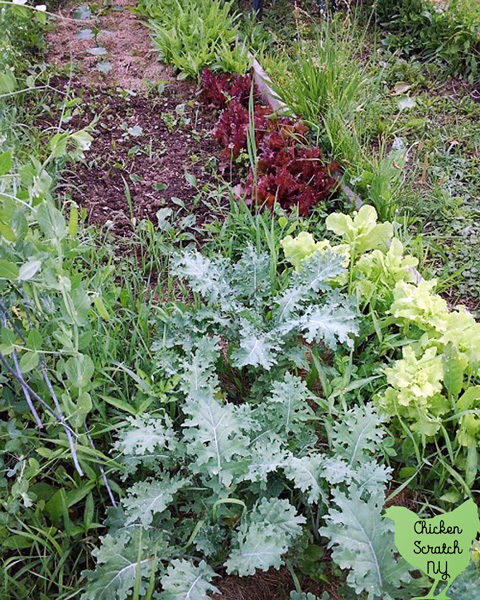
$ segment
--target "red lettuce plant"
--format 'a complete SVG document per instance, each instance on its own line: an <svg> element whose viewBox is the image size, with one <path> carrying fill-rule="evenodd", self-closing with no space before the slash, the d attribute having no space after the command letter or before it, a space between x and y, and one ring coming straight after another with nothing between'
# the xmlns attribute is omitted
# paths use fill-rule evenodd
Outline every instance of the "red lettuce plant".
<svg viewBox="0 0 480 600"><path fill-rule="evenodd" d="M224 167L232 158L236 159L247 146L247 135L249 124L249 111L236 100L232 100L220 116L214 130L213 135L217 142L224 147L223 157L225 161ZM272 117L272 110L266 107L256 105L254 113L254 127L256 144L258 145L265 134L273 130L275 119L269 119L268 116Z"/></svg>
<svg viewBox="0 0 480 600"><path fill-rule="evenodd" d="M213 133L215 139L224 149L222 155L225 163L231 158L237 158L246 146L249 117L248 111L236 100L232 100L220 116ZM223 163L222 167L227 166Z"/></svg>
<svg viewBox="0 0 480 600"><path fill-rule="evenodd" d="M247 109L251 92L252 80L249 74L243 75L222 73L216 74L205 67L200 75L201 91L200 95L203 102L208 105L217 108L226 108L230 101L234 100L238 102Z"/></svg>
<svg viewBox="0 0 480 600"><path fill-rule="evenodd" d="M272 208L276 201L283 209L288 209L298 206L299 215L307 215L312 207L329 196L336 185L335 179L331 176L331 172L337 168L337 164L324 165L321 159L321 150L317 147L305 147L285 139L277 132L273 132L263 138L258 156L256 175L251 170L248 174L246 188L247 199ZM290 135L290 140L296 139Z"/></svg>
<svg viewBox="0 0 480 600"><path fill-rule="evenodd" d="M303 122L273 114L271 108L260 105L257 98L254 106L253 127L255 134L257 161L255 172L250 169L244 188L248 202L261 204L272 208L275 203L286 209L298 206L300 215L306 215L315 204L328 198L336 186L336 181L331 175L339 166L335 163L324 165L320 148L308 145L306 137L308 129ZM209 105L224 109L219 118L213 134L215 139L224 148L222 168L226 168L233 159L237 159L247 148L247 134L249 127L249 113L248 108L251 85L251 79L248 75L241 77L237 75L216 75L205 69L202 74L201 80L203 86L202 97Z"/></svg>

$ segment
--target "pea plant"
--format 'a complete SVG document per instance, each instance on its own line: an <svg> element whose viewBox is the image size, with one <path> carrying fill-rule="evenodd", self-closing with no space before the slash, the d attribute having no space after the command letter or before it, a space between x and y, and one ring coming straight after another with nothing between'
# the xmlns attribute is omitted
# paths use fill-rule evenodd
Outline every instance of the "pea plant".
<svg viewBox="0 0 480 600"><path fill-rule="evenodd" d="M0 247L0 360L7 378L3 380L3 402L13 416L23 415L28 408L34 427L50 433L60 455L70 453L77 475L84 476L83 461L91 461L96 452L85 420L92 408L91 390L93 386L94 363L86 350L92 335L92 321L90 311L95 310L97 315L109 317L100 295L87 289L79 264L84 248L76 235L78 228L78 208L72 204L68 221L54 203L51 194L53 185L50 164L58 160L78 160L92 139L86 129L73 133L58 133L49 141L49 154L43 163L35 157L23 164L16 164L9 150L0 155L0 226L4 242ZM19 476L24 502L29 506L36 495L28 496L28 477ZM8 385L9 379L17 382L18 387ZM108 482L104 476L104 481L110 493Z"/></svg>

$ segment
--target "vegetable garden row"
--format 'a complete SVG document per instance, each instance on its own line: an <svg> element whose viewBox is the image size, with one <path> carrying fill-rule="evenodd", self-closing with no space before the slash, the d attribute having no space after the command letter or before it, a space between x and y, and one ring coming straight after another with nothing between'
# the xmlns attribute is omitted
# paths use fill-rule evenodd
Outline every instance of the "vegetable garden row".
<svg viewBox="0 0 480 600"><path fill-rule="evenodd" d="M386 46L402 46L402 29L413 9L404 1L395 20L384 24L390 1L340 6L335 16L316 12L316 1L265 3L263 21L258 21L249 3L214 0L139 0L138 4L32 5L0 1L0 363L0 539L2 560L0 598L111 600L200 600L223 597L286 600L401 600L424 596L433 584L419 563L412 566L399 555L394 520L385 517L385 507L401 506L425 519L447 514L469 499L464 566L449 582L433 581L439 598L478 600L480 584L478 528L480 415L480 324L475 318L478 284L473 266L469 278L447 263L459 247L447 235L427 250L423 243L430 233L415 210L429 193L442 197L442 210L451 210L442 186L451 173L441 163L450 152L425 152L409 139L430 127L411 116L418 77L445 77L458 67L466 116L475 126L476 45L454 50L455 64L427 43L404 47L404 56L418 55L412 83L388 79L407 67ZM143 91L124 88L108 74L116 69L103 45L105 15L128 27L133 13L150 30L154 52L148 59L169 65L170 81L147 81ZM194 151L179 168L193 194L185 199L169 193L169 178L179 177L173 162L155 183L156 221L138 217L136 202L148 203L135 164L157 165L174 150L146 141L146 126L130 124L145 106L163 122L164 131L202 149L213 137L216 153L205 163ZM89 221L90 172L119 181L126 226L112 228L110 204L102 205L108 221ZM52 66L46 39L62 25L77 40L92 42L87 52L96 83L82 79L81 62ZM99 104L94 122L80 128L83 93ZM95 139L115 125L120 133L103 153L93 154ZM257 58L272 79L257 86L252 66ZM436 10L435 31L445 32L447 15ZM124 114L125 122L102 124L102 114ZM475 241L474 202L466 218ZM473 162L478 156L462 146L459 152ZM155 108L169 90L164 112ZM388 29L383 48L373 44ZM455 4L456 27L464 13ZM78 173L85 177L85 186L77 189ZM167 113L175 96L183 101Z"/></svg>

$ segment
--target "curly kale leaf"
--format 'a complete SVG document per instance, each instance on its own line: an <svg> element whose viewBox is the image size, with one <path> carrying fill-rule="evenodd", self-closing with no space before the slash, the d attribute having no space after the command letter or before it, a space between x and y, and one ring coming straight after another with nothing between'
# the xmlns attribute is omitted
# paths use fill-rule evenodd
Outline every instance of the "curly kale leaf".
<svg viewBox="0 0 480 600"><path fill-rule="evenodd" d="M356 406L345 413L339 416L334 425L331 436L331 440L332 448L336 455L344 458L351 465L367 460L379 449L379 446L385 434L385 430L382 426L383 419L371 404L361 406Z"/></svg>
<svg viewBox="0 0 480 600"><path fill-rule="evenodd" d="M125 510L126 516L126 525L134 523L140 523L144 527L148 527L151 523L155 514L159 514L166 510L173 500L175 495L181 488L189 484L189 480L178 478L171 478L165 475L160 479L156 479L152 481L139 481L129 488L126 497L122 499L122 504Z"/></svg>
<svg viewBox="0 0 480 600"><path fill-rule="evenodd" d="M288 550L294 540L301 535L303 525L306 521L305 517L296 514L296 509L288 501L275 498L268 499L263 498L252 510L242 522L238 530L229 559L225 563L228 573L236 573L241 576L253 575L256 569L267 570L272 567L278 569L282 564L282 557Z"/></svg>
<svg viewBox="0 0 480 600"><path fill-rule="evenodd" d="M120 430L117 441L113 444L113 450L121 453L118 461L125 465L124 478L135 471L139 465L155 468L161 465L168 466L178 458L179 443L171 421L167 415L160 417L154 417L147 414L140 416L127 418L125 426Z"/></svg>
<svg viewBox="0 0 480 600"><path fill-rule="evenodd" d="M149 416L147 413L141 416L129 417L127 419L128 426L120 432L118 439L112 448L124 455L143 455L152 453L159 447L167 447L170 452L176 441L175 434L172 423L167 414L161 418Z"/></svg>
<svg viewBox="0 0 480 600"><path fill-rule="evenodd" d="M284 447L286 443L278 436L270 432L266 434L264 434L251 444L249 453L248 470L242 477L243 480L259 483L262 490L266 488L268 475L279 470L283 465L287 454Z"/></svg>
<svg viewBox="0 0 480 600"><path fill-rule="evenodd" d="M359 463L353 471L352 476L356 487L361 493L365 492L369 494L375 494L378 489L384 489L391 478L392 468L385 465L377 463L374 459L370 461Z"/></svg>
<svg viewBox="0 0 480 600"><path fill-rule="evenodd" d="M149 537L138 532L133 536L126 532L119 532L114 536L109 534L101 538L102 545L92 552L97 561L96 571L87 571L83 572L88 581L87 591L81 596L81 600L124 600L128 597L134 586L137 578L140 577L140 594L144 593L146 589L146 584L156 563L155 558L156 552L164 557L169 557L168 548L160 532L156 532L154 543Z"/></svg>
<svg viewBox="0 0 480 600"><path fill-rule="evenodd" d="M290 453L285 462L283 469L286 477L293 481L295 487L305 494L309 504L314 504L320 501L326 502L326 494L322 487L323 477L325 469L324 463L325 459L323 455L319 454L313 454L299 458L294 456Z"/></svg>
<svg viewBox="0 0 480 600"><path fill-rule="evenodd" d="M337 485L344 483L351 482L354 475L354 471L346 461L335 456L324 459L323 468L324 466L323 476L328 483L332 485Z"/></svg>
<svg viewBox="0 0 480 600"><path fill-rule="evenodd" d="M207 337L200 340L194 353L187 359L181 360L181 388L187 396L187 398L195 398L196 394L202 390L213 395L219 383L215 368L215 363L218 357L219 351L218 346L219 338L209 338Z"/></svg>
<svg viewBox="0 0 480 600"><path fill-rule="evenodd" d="M295 273L292 279L292 287L301 288L317 293L329 291L331 287L330 281L347 271L343 265L344 258L338 254L331 251L327 252L315 252L310 258L303 260L299 268Z"/></svg>
<svg viewBox="0 0 480 600"><path fill-rule="evenodd" d="M185 440L188 454L196 458L191 470L208 478L217 479L220 484L227 487L232 483L234 475L238 475L237 462L249 454L249 438L245 435L254 425L245 408L227 403L222 404L216 400L208 393L198 392L195 399L188 400L184 406L184 412L189 416L183 423Z"/></svg>
<svg viewBox="0 0 480 600"><path fill-rule="evenodd" d="M175 262L172 268L172 272L180 278L187 280L193 291L199 293L208 303L213 305L221 303L223 306L233 308L238 306L235 300L235 291L232 287L230 279L230 263L227 259L219 258L212 260L204 256L197 251L187 251Z"/></svg>
<svg viewBox="0 0 480 600"><path fill-rule="evenodd" d="M327 525L320 529L320 534L330 538L329 546L333 547L332 558L342 569L350 569L346 581L359 594L366 591L370 600L376 599L389 600L402 597L398 589L402 584L410 581L409 569L407 563L401 559L397 561L395 557L396 548L394 542L393 525L381 516L384 498L383 490L381 489L370 496L369 502L363 501L360 490L353 490L348 496L336 489L333 494L333 499L338 508L331 507L326 516Z"/></svg>
<svg viewBox="0 0 480 600"><path fill-rule="evenodd" d="M258 367L268 370L277 363L277 354L282 345L278 340L276 335L269 332L266 333L256 328L246 320L241 320L241 330L239 342L239 347L232 354L232 361L234 366L239 367L251 366Z"/></svg>
<svg viewBox="0 0 480 600"><path fill-rule="evenodd" d="M197 567L190 561L184 560L172 560L161 580L163 591L160 596L161 600L209 600L209 593L219 593L219 591L211 582L216 575L212 569L202 560Z"/></svg>
<svg viewBox="0 0 480 600"><path fill-rule="evenodd" d="M270 290L270 273L271 263L269 254L265 252L259 252L249 243L242 254L241 259L232 266L232 284L235 288L239 297L243 299L245 303L250 303L257 304Z"/></svg>
<svg viewBox="0 0 480 600"><path fill-rule="evenodd" d="M306 341L309 343L315 342L319 343L323 342L334 351L339 343L345 343L348 347L353 347L353 340L351 336L358 334L358 327L356 321L356 315L352 304L339 296L331 298L324 304L320 306L310 306L305 311L295 322L296 326L303 332Z"/></svg>
<svg viewBox="0 0 480 600"><path fill-rule="evenodd" d="M262 406L264 418L270 429L285 438L290 434L296 435L301 433L305 428L305 423L311 422L314 416L314 412L307 402L315 398L303 380L295 376L290 373L286 373L282 380L274 382L271 390L271 394L267 397Z"/></svg>
<svg viewBox="0 0 480 600"><path fill-rule="evenodd" d="M203 556L208 557L214 556L221 550L223 545L228 537L228 535L225 527L218 523L212 525L210 524L203 523L193 541L195 547Z"/></svg>

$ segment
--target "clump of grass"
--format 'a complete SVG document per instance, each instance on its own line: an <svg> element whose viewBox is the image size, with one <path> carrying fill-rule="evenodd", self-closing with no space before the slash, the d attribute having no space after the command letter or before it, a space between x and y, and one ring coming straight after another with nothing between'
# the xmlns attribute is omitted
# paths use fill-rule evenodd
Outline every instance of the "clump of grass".
<svg viewBox="0 0 480 600"><path fill-rule="evenodd" d="M286 103L292 112L300 116L319 139L324 149L342 164L347 180L372 201L383 219L392 218L397 208L395 195L402 178L402 153L390 153L385 143L375 140L376 152L372 152L371 123L382 97L382 70L374 67L374 60L361 53L366 47L365 35L354 22L337 18L331 22L325 22L319 27L314 41L299 41L289 54L280 58L281 68L272 68L277 74L284 73L274 84L275 91ZM269 63L275 62L272 58Z"/></svg>

